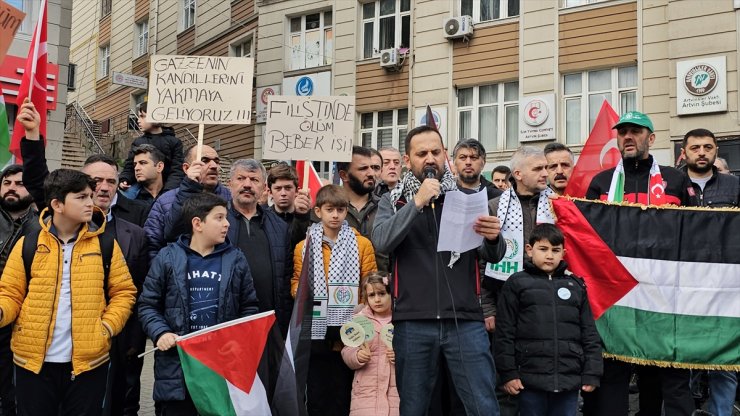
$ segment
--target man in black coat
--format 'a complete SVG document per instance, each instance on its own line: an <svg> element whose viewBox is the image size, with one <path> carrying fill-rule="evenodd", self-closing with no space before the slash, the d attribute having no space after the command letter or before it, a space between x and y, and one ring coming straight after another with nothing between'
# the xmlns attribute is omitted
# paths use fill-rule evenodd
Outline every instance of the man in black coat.
<svg viewBox="0 0 740 416"><path fill-rule="evenodd" d="M32 206L33 200L23 184L22 176L24 167L20 165L9 165L0 174L0 275L3 270L8 257L13 247L19 238L35 229L39 229L38 214ZM15 404L15 398L13 382L13 356L10 346L10 341L13 327L10 325L0 329L0 414L12 416L16 415Z"/></svg>

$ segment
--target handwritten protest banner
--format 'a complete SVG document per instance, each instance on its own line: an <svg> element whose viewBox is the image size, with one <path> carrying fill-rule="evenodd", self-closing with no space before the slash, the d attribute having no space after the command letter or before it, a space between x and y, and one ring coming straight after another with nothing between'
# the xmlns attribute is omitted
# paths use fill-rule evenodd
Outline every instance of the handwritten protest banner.
<svg viewBox="0 0 740 416"><path fill-rule="evenodd" d="M2 63L13 40L15 33L21 25L25 17L25 13L22 11L0 0L0 63Z"/></svg>
<svg viewBox="0 0 740 416"><path fill-rule="evenodd" d="M270 96L268 100L266 126L263 138L263 157L284 160L339 161L351 161L354 132L355 98L350 96L312 97L290 96Z"/></svg>
<svg viewBox="0 0 740 416"><path fill-rule="evenodd" d="M154 55L150 59L151 64L149 81L147 121L158 123L236 124L251 124L252 86L254 63L252 58L198 56Z"/></svg>

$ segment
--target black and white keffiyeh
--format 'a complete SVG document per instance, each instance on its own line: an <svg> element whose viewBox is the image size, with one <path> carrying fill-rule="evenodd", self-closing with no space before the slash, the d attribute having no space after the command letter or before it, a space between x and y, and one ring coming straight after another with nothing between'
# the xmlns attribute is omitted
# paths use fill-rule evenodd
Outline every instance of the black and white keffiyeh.
<svg viewBox="0 0 740 416"><path fill-rule="evenodd" d="M523 212L521 204L514 190L510 188L501 195L496 215L502 223L500 238L503 238L506 244L506 252L503 259L497 264L487 263L484 275L500 280L507 280L511 274L523 270L524 237L523 232ZM555 223L551 210L548 196L554 193L549 187L539 193L536 216L536 223Z"/></svg>
<svg viewBox="0 0 740 416"><path fill-rule="evenodd" d="M395 213L396 209L396 204L401 197L404 196L407 202L412 201L415 195L421 187L421 183L411 171L407 171L403 178L393 190L391 190L390 195L391 203ZM449 169L446 169L440 182L440 193L443 194L449 191L457 190L457 184L455 179L450 172Z"/></svg>
<svg viewBox="0 0 740 416"><path fill-rule="evenodd" d="M308 231L308 236L310 243L309 261L313 271L314 304L312 326L311 331L312 339L324 339L326 334L327 326L340 326L351 320L354 308L358 303L358 291L360 279L360 260L357 239L351 227L344 221L338 235L337 241L333 243L329 264L328 280L324 270L322 247L324 240L323 227L321 223L313 224ZM325 240L331 244L331 240ZM304 246L304 256L306 255Z"/></svg>

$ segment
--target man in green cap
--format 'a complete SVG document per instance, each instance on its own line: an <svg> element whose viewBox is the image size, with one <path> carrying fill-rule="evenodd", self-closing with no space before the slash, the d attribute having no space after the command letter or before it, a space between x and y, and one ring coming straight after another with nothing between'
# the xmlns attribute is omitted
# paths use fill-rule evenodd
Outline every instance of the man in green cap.
<svg viewBox="0 0 740 416"><path fill-rule="evenodd" d="M659 165L649 151L655 140L654 127L649 117L641 112L634 111L623 114L613 129L617 130L617 144L622 158L616 167L605 170L593 177L585 198L650 205L689 205L693 203L691 182L686 174L672 167ZM638 376L640 416L690 416L695 409L689 385L689 370L683 369L635 365ZM610 358L604 358L604 373L601 380L601 386L591 393L584 393L583 416L623 416L628 414L628 389L631 372L630 364Z"/></svg>

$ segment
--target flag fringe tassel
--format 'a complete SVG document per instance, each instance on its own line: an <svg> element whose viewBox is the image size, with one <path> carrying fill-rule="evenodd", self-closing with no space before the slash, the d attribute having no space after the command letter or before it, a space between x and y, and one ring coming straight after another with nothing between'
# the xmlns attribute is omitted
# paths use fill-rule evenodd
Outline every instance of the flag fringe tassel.
<svg viewBox="0 0 740 416"><path fill-rule="evenodd" d="M693 207L689 206L679 206L671 204L661 205L646 205L638 203L628 202L623 202L619 203L602 200L592 200L584 198L576 198L568 196L560 196L560 198L565 198L572 201L587 202L598 203L608 205L613 205L635 207L639 207L643 209L653 208L656 209L666 209L677 210L692 211L723 212L721 211L729 212L740 213L740 207L728 208Z"/></svg>
<svg viewBox="0 0 740 416"><path fill-rule="evenodd" d="M602 354L604 358L608 358L633 364L653 366L668 368L690 369L707 370L716 370L731 371L735 372L740 371L740 364L729 364L725 365L719 364L705 364L685 363L654 360L650 360L603 352Z"/></svg>

